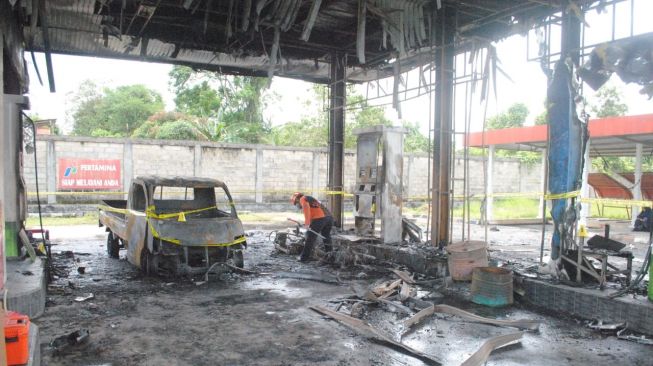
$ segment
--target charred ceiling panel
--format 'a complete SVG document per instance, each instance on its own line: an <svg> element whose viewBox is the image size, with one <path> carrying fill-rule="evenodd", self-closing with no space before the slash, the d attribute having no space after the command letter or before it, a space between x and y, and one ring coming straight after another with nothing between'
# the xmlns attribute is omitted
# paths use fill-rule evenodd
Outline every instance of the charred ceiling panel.
<svg viewBox="0 0 653 366"><path fill-rule="evenodd" d="M457 44L462 45L469 39L496 40L516 32L522 32L570 2L565 0L274 0L52 0L45 3L52 52L176 63L228 73L262 76L272 74L323 82L328 80L328 63L333 52L344 53L347 59L349 81L364 81L393 75L391 62L399 58L402 72L432 60L432 45L435 13L444 7L452 8L456 18L449 20L457 29ZM31 27L27 16L23 19L30 49L42 52L45 48L41 26ZM17 0L24 5L39 0ZM588 4L592 0L578 0L577 3Z"/></svg>

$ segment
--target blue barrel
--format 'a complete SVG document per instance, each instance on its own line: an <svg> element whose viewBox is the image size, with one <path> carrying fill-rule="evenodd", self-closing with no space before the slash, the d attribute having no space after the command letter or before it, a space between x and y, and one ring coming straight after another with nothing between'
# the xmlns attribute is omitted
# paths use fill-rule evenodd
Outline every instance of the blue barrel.
<svg viewBox="0 0 653 366"><path fill-rule="evenodd" d="M493 307L497 307L509 305L513 303L513 286L512 271L503 268L495 267L478 267L473 269L472 277L471 292L473 302L479 304Z"/></svg>

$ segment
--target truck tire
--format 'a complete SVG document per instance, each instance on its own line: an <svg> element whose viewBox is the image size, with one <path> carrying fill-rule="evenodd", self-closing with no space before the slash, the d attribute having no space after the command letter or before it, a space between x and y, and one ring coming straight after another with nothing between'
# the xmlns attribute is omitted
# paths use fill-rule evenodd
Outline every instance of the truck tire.
<svg viewBox="0 0 653 366"><path fill-rule="evenodd" d="M243 253L242 248L241 249L234 251L232 260L235 266L239 268L244 268L244 257Z"/></svg>
<svg viewBox="0 0 653 366"><path fill-rule="evenodd" d="M146 276L156 276L158 273L158 258L155 257L155 255L151 254L147 248L144 248L141 252L141 269L142 273Z"/></svg>
<svg viewBox="0 0 653 366"><path fill-rule="evenodd" d="M111 232L109 232L107 238L107 253L110 258L113 258L118 259L119 257L120 243L120 239L115 235Z"/></svg>

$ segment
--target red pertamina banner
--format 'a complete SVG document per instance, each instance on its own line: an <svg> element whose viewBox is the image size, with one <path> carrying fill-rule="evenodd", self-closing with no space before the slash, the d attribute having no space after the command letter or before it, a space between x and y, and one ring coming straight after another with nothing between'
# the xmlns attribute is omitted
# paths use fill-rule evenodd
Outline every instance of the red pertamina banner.
<svg viewBox="0 0 653 366"><path fill-rule="evenodd" d="M122 189L121 161L118 159L83 159L61 158L58 161L58 174L57 187L61 190L109 189Z"/></svg>

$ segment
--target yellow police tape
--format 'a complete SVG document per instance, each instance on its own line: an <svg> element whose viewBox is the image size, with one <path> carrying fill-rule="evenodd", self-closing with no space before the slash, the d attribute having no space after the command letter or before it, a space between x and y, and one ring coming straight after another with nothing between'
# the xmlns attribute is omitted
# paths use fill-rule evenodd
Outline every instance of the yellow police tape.
<svg viewBox="0 0 653 366"><path fill-rule="evenodd" d="M561 193L544 195L540 192L512 192L494 193L486 195L481 194L471 195L467 197L468 199L489 197L500 198L525 197L539 198L543 196L548 200L552 200L572 198L576 198L580 196L580 191L572 191ZM582 203L590 203L605 204L622 207L630 207L634 206L645 207L653 207L653 201L641 200L631 200L604 198L579 198ZM112 192L104 191L102 192L41 192L42 195L123 195L128 192ZM306 189L302 190L265 190L261 191L251 190L238 190L230 192L239 194L244 193L292 193L298 191L312 191L312 189ZM341 195L345 197L353 197L353 194L344 191L318 190L319 193L323 193L327 195ZM427 201L431 198L427 196L410 196L405 200L420 201ZM108 206L102 206L107 211L125 213L127 210L113 208ZM170 213L167 218L175 217L179 218L183 213ZM465 195L453 195L453 199L465 199ZM35 195L35 192L28 192L27 195ZM184 215L190 212L183 212ZM233 206L233 202L228 203Z"/></svg>
<svg viewBox="0 0 653 366"><path fill-rule="evenodd" d="M185 222L185 215L205 211L216 208L215 206L192 210L163 214L155 214L155 206L149 206L146 210L146 218L153 237L165 241L175 244L181 245L181 240L170 237L162 237L156 230L150 219L164 220L177 217L178 221ZM243 236L229 243L216 243L204 244L201 246L216 247L226 247L240 244L245 242L246 238ZM121 209L105 205L98 205L99 209L111 212L126 214L129 210L125 209ZM233 206L234 202L228 202Z"/></svg>

